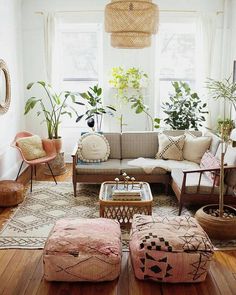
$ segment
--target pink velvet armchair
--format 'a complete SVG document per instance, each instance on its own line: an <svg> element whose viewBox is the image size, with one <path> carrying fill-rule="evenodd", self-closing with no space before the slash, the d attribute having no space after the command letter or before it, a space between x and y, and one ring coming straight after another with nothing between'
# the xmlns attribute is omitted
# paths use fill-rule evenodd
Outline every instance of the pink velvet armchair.
<svg viewBox="0 0 236 295"><path fill-rule="evenodd" d="M57 182L49 163L52 160L57 156L55 146L53 141L48 139L42 139L43 148L46 153L46 156L32 160L29 160L25 159L24 155L21 149L17 144L17 140L24 137L28 137L33 136L33 134L29 132L24 131L16 134L16 135L13 142L12 142L11 146L18 149L20 153L22 158L22 162L18 171L16 179L17 180L19 176L24 162L28 164L31 168L31 190L30 190L32 193L32 188L33 170L35 173L35 177L36 175L36 165L44 163L47 164L48 167L51 173L56 184L57 184Z"/></svg>

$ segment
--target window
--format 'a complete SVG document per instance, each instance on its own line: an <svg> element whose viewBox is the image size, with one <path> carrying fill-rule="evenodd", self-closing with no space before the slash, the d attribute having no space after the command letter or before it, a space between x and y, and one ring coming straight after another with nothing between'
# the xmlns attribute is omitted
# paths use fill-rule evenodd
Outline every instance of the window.
<svg viewBox="0 0 236 295"><path fill-rule="evenodd" d="M77 92L84 92L88 90L88 88L97 84L101 84L102 60L101 24L76 24L60 24L58 38L60 46L59 58L60 62L60 88L63 90L67 90ZM63 126L71 126L75 125L75 118L71 119L63 117ZM81 121L80 126L86 124ZM79 106L81 110L83 114L82 106Z"/></svg>
<svg viewBox="0 0 236 295"><path fill-rule="evenodd" d="M184 81L190 84L191 88L195 89L196 75L196 24L187 22L188 23L166 23L161 23L158 39L157 48L159 48L159 59L158 63L159 73L159 84L160 104L163 102L168 100L169 93L173 92L173 86L171 85L171 81ZM160 108L160 114L162 117L163 113Z"/></svg>

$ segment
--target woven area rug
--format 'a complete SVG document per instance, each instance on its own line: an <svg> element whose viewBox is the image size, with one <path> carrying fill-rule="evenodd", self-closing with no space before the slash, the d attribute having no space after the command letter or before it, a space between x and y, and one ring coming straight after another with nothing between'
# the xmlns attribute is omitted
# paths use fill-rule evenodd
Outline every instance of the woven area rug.
<svg viewBox="0 0 236 295"><path fill-rule="evenodd" d="M40 249L44 247L44 244L56 220L66 217L95 218L99 217L99 206L98 197L100 185L80 185L78 191L78 197L74 199L72 183L61 182L56 185L52 182L34 182L33 187L33 192L31 193L27 189L25 201L17 207L9 220L5 224L0 233L0 249L12 248L33 249ZM153 205L153 216L176 216L178 213L178 206L175 196L167 196L157 192L156 187L152 187L153 196L154 200ZM236 240L225 242L213 241L214 246L219 249L229 249L236 248ZM124 230L122 234L123 242L123 250L128 249L128 241L129 233ZM184 208L181 215L194 215L195 211Z"/></svg>

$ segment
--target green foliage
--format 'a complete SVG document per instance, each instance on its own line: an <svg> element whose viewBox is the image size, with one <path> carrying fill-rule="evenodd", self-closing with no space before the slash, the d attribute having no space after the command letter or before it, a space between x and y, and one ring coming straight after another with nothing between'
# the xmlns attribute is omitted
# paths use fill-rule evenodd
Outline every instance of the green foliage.
<svg viewBox="0 0 236 295"><path fill-rule="evenodd" d="M230 119L231 118L227 118L225 119L218 119L217 124L217 131L219 135L222 135L225 142L229 140L230 135L231 131L235 128L235 124L234 120Z"/></svg>
<svg viewBox="0 0 236 295"><path fill-rule="evenodd" d="M148 106L144 104L144 99L141 91L142 87L147 85L148 81L148 75L144 72L137 68L132 67L126 70L121 67L116 67L112 69L112 77L113 79L108 82L117 89L117 97L121 102L126 103L130 103L130 106L134 111L137 114L145 113L150 120L152 125L152 129L155 128L160 128L159 123L155 122L150 114ZM131 88L134 93L128 93ZM160 120L156 118L155 120Z"/></svg>
<svg viewBox="0 0 236 295"><path fill-rule="evenodd" d="M167 118L164 119L164 122L172 128L181 130L190 129L198 130L198 127L203 125L201 123L205 121L205 117L204 114L209 113L205 110L207 104L205 103L202 104L200 99L196 92L192 92L188 84L184 82L172 82L173 88L174 86L175 93L170 95L169 101L164 103L162 106L165 114L167 114Z"/></svg>
<svg viewBox="0 0 236 295"><path fill-rule="evenodd" d="M206 83L207 87L211 92L212 98L216 100L220 99L224 99L227 101L231 102L234 106L235 108L236 100L236 83L232 82L231 81L231 77L227 78L229 79L224 79L223 81L219 81L211 79L208 79Z"/></svg>
<svg viewBox="0 0 236 295"><path fill-rule="evenodd" d="M37 111L37 116L44 116L43 122L46 122L48 134L48 139L56 138L60 138L59 134L58 134L61 116L66 115L72 117L72 112L77 113L75 109L67 104L67 100L70 98L75 103L75 94L68 91L61 92L60 94L55 93L50 85L45 83L44 81L39 81L37 82L32 82L27 85L27 89L30 90L34 84L40 85L44 90L46 94L46 97L39 98L33 97L29 98L26 102L25 106L24 115L25 115L35 108L38 104L41 110Z"/></svg>
<svg viewBox="0 0 236 295"><path fill-rule="evenodd" d="M132 67L125 71L124 68L120 67L114 67L112 70L112 75L113 79L112 79L108 82L115 87L117 89L118 93L118 98L119 98L125 102L129 102L129 99L127 91L130 87L131 88L135 90L139 93L141 88L142 88L143 84L146 84L148 79L148 75L142 71L137 68Z"/></svg>
<svg viewBox="0 0 236 295"><path fill-rule="evenodd" d="M109 115L113 115L113 114L116 110L113 106L109 105L104 106L102 102L102 88L98 87L98 85L96 85L88 88L90 89L86 92L78 94L85 100L82 102L78 101L74 102L79 105L85 105L87 109L84 114L78 115L76 121L77 122L78 122L84 117L87 122L92 119L96 122L97 131L101 131L101 127L103 115L107 114Z"/></svg>

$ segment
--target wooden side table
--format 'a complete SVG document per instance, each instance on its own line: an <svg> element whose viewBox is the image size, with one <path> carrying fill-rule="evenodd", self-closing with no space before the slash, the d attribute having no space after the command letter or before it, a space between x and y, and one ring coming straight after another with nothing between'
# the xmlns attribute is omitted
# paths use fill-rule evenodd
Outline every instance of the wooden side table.
<svg viewBox="0 0 236 295"><path fill-rule="evenodd" d="M132 220L134 214L139 214L152 215L152 203L153 199L149 184L144 181L143 186L142 197L140 201L123 200L119 201L114 201L112 198L112 190L115 185L115 182L110 181L102 183L99 196L100 212L100 217L115 219L119 222L121 226L126 227L130 227Z"/></svg>
<svg viewBox="0 0 236 295"><path fill-rule="evenodd" d="M66 168L64 157L64 152L61 152L57 154L56 158L49 162L49 163L54 175L61 175L65 173L66 173L67 169ZM51 173L48 167L48 166L45 165L45 167L44 174L49 175L51 175Z"/></svg>

